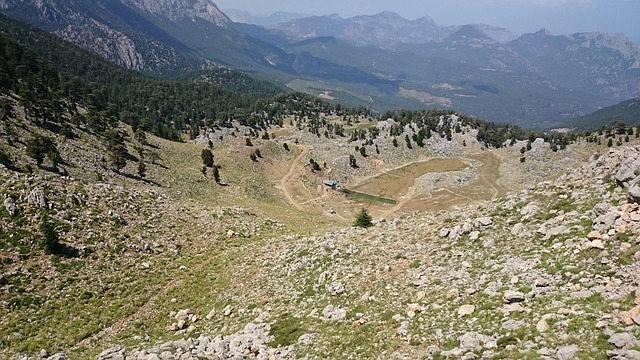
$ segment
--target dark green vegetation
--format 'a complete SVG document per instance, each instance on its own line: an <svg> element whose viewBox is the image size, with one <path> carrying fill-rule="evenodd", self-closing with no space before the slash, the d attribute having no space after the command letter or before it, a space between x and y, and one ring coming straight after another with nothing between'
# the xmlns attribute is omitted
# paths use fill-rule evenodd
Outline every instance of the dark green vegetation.
<svg viewBox="0 0 640 360"><path fill-rule="evenodd" d="M381 203L394 205L398 202L394 199L386 198L373 195L345 189L340 190L346 195L351 198L356 199L367 202L374 203Z"/></svg>
<svg viewBox="0 0 640 360"><path fill-rule="evenodd" d="M372 219L371 215L369 215L366 209L362 208L361 210L356 217L356 218L354 222L354 226L359 227L365 228L372 227L373 225Z"/></svg>
<svg viewBox="0 0 640 360"><path fill-rule="evenodd" d="M569 121L567 126L583 131L592 131L601 128L613 125L617 122L621 121L630 126L640 125L640 98L633 98L612 106L606 107L589 114L575 118Z"/></svg>
<svg viewBox="0 0 640 360"><path fill-rule="evenodd" d="M256 80L235 71L220 69L197 73L198 81L185 80L181 81L146 75L118 67L47 33L0 16L0 26L5 33L0 37L0 89L13 92L20 96L25 105L27 116L45 122L52 116L57 122L65 111L75 115L79 106L87 107L89 113L75 119L84 123L97 132L106 131L106 125L120 120L165 138L179 141L181 132L204 124L205 120L226 122L230 118L248 118L243 109L252 109L261 98L265 100L280 92L280 88L268 83Z"/></svg>

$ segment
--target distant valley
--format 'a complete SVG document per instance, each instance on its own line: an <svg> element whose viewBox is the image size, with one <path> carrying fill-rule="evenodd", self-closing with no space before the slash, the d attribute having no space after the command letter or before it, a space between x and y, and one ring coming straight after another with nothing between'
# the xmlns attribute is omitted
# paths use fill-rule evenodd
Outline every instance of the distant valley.
<svg viewBox="0 0 640 360"><path fill-rule="evenodd" d="M336 15L304 17L283 13L264 21L265 27L234 22L208 0L164 1L126 0L121 1L45 0L36 4L14 0L0 0L0 11L7 15L33 24L92 51L119 65L169 76L179 76L192 71L223 66L247 72L258 78L350 106L363 106L379 111L393 109L448 108L493 121L518 124L537 129L560 127L568 120L637 96L640 92L640 51L638 46L619 34L584 33L569 35L551 35L543 30L517 37L508 30L485 25L439 26L427 16L411 21L390 12L344 19ZM236 20L246 15L235 13Z"/></svg>

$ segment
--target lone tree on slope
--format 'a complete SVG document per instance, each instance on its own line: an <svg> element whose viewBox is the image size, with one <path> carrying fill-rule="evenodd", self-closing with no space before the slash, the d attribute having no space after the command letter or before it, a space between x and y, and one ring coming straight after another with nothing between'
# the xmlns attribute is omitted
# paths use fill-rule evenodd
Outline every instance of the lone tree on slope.
<svg viewBox="0 0 640 360"><path fill-rule="evenodd" d="M201 155L201 157L203 161L203 165L210 168L213 167L214 163L214 158L212 153L211 150L207 149L203 149Z"/></svg>
<svg viewBox="0 0 640 360"><path fill-rule="evenodd" d="M367 228L373 226L372 218L364 208L363 207L356 217L354 224L354 226L358 227Z"/></svg>

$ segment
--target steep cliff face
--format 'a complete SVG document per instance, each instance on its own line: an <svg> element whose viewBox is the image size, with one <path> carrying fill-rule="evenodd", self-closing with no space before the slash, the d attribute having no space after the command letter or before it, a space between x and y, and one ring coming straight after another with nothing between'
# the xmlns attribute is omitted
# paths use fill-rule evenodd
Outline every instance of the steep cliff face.
<svg viewBox="0 0 640 360"><path fill-rule="evenodd" d="M95 1L81 0L40 0L29 2L18 0L0 0L0 10L7 15L45 29L81 47L88 49L117 64L131 69L170 74L178 73L186 69L194 69L204 66L203 61L181 55L179 43L163 30L144 17L139 10L126 6L118 0L99 0Z"/></svg>
<svg viewBox="0 0 640 360"><path fill-rule="evenodd" d="M290 69L291 58L276 46L256 41L237 29L232 21L209 0L42 0L26 3L20 0L0 0L0 11L9 16L45 29L98 54L117 64L133 69L149 71L170 75L210 66L212 62L237 68L254 70L258 67Z"/></svg>
<svg viewBox="0 0 640 360"><path fill-rule="evenodd" d="M123 0L124 4L154 15L163 16L175 22L190 18L194 19L197 18L202 19L224 29L233 29L233 23L224 13L219 10L215 4L207 0L164 0L160 1L156 0Z"/></svg>

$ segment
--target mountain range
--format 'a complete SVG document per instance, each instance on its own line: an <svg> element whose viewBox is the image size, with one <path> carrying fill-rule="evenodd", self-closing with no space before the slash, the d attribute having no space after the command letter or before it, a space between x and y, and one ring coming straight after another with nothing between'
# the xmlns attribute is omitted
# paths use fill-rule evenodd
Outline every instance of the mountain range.
<svg viewBox="0 0 640 360"><path fill-rule="evenodd" d="M451 108L494 121L516 123L532 128L546 128L563 125L566 120L640 95L640 48L621 34L583 33L568 35L552 35L543 30L517 37L508 30L487 25L440 26L427 16L411 21L390 12L344 19L336 15L297 18L295 14L276 15L285 22L262 26L234 22L210 0L97 0L44 0L33 2L14 0L0 0L0 13L42 28L125 67L170 76L178 76L196 70L224 66L247 72L256 77L351 106L364 106L381 111L389 109L442 107Z"/></svg>

